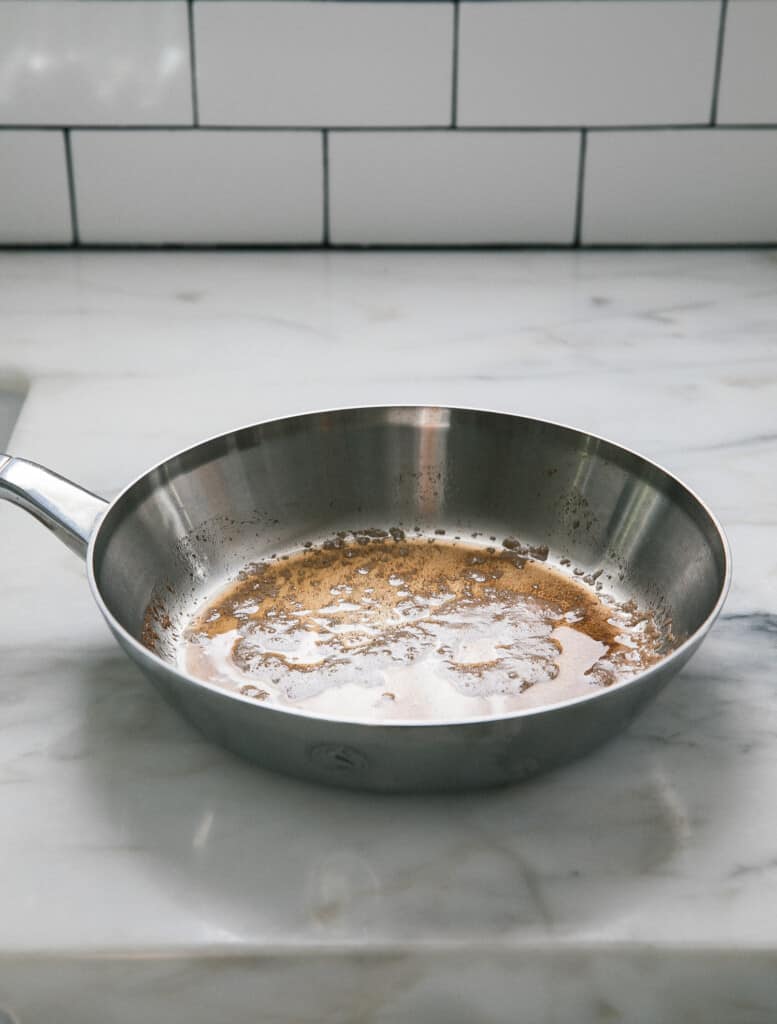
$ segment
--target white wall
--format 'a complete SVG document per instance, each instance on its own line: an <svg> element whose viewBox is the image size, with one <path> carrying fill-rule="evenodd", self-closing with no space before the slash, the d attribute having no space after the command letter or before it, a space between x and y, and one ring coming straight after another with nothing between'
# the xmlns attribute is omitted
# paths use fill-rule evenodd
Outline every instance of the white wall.
<svg viewBox="0 0 777 1024"><path fill-rule="evenodd" d="M344 0L0 0L0 244L501 244L694 244L777 242L777 0Z"/></svg>

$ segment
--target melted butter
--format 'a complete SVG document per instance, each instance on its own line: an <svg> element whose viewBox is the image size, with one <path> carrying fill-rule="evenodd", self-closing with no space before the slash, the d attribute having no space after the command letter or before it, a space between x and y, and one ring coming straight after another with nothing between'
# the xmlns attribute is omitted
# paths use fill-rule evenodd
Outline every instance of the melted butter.
<svg viewBox="0 0 777 1024"><path fill-rule="evenodd" d="M658 659L661 636L653 621L630 606L610 605L572 574L516 553L429 538L394 539L374 530L351 544L342 539L247 567L230 587L215 596L187 626L179 643L179 665L191 674L275 706L294 707L351 720L440 720L497 715L574 698L632 676Z"/></svg>

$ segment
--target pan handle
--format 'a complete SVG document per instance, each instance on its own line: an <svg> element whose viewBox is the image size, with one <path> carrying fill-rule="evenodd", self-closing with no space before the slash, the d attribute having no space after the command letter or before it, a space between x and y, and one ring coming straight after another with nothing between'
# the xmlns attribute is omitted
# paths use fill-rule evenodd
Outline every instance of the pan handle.
<svg viewBox="0 0 777 1024"><path fill-rule="evenodd" d="M109 504L105 500L38 464L0 453L0 499L5 499L24 508L53 532L60 540L81 557L85 557L89 540L98 520Z"/></svg>

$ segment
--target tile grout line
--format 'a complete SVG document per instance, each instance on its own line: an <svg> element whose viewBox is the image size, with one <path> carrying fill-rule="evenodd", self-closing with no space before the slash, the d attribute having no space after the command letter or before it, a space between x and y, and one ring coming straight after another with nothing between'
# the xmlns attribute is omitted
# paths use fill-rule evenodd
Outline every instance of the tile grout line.
<svg viewBox="0 0 777 1024"><path fill-rule="evenodd" d="M329 183L329 134L328 130L322 130L322 137L323 181L323 235L322 244L325 248L330 246L330 207L329 194L330 190Z"/></svg>
<svg viewBox="0 0 777 1024"><path fill-rule="evenodd" d="M452 65L451 116L450 128L456 128L457 122L459 59L459 35L460 5L459 0L454 0L453 21L453 42Z"/></svg>
<svg viewBox="0 0 777 1024"><path fill-rule="evenodd" d="M587 129L581 131L577 187L577 194L573 246L578 249L581 245L581 236L583 205L583 200L587 146Z"/></svg>
<svg viewBox="0 0 777 1024"><path fill-rule="evenodd" d="M623 133L634 132L709 131L710 127L727 132L745 131L770 132L777 130L777 122L748 122L710 125L710 121L673 123L617 124L514 125L504 124L455 126L458 134L496 133L507 134L577 133L584 130L589 133ZM394 125L263 125L199 124L195 126L197 133L319 133L323 131L349 133L450 132L451 124L405 125L399 123ZM192 124L100 124L80 123L64 124L8 123L0 125L0 132L30 132L34 131L59 132L65 131L114 132L192 132Z"/></svg>
<svg viewBox="0 0 777 1024"><path fill-rule="evenodd" d="M321 244L280 242L248 243L90 243L79 244L81 251L94 252L208 252L259 252L290 251L313 252L322 250ZM574 249L572 243L373 243L335 243L329 246L334 251L359 252L369 251L382 252L406 251L411 252L482 252L502 251L509 252L568 252ZM698 243L687 242L665 243L589 243L583 247L590 251L633 252L691 252L738 251L775 252L775 242L745 241ZM0 253L13 252L65 251L73 248L71 243L0 243Z"/></svg>
<svg viewBox="0 0 777 1024"><path fill-rule="evenodd" d="M189 47L190 63L191 89L193 124L195 127L199 125L199 109L197 85L194 23L193 0L188 0L187 4L188 18Z"/></svg>
<svg viewBox="0 0 777 1024"><path fill-rule="evenodd" d="M711 111L709 125L714 126L717 120L717 115L725 35L727 13L729 0L721 0L717 45L714 74Z"/></svg>
<svg viewBox="0 0 777 1024"><path fill-rule="evenodd" d="M80 246L80 235L78 221L76 199L75 182L71 144L71 129L67 128L63 132L64 137L64 141L69 200L70 204L71 228L73 236L72 246Z"/></svg>

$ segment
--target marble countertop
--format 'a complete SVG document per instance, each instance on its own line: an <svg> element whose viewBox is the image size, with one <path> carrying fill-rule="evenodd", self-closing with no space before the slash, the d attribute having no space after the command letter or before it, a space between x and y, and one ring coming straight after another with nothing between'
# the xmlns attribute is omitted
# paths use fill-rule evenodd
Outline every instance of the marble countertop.
<svg viewBox="0 0 777 1024"><path fill-rule="evenodd" d="M517 1021L774 1021L777 1010L777 668L777 252L634 253L0 253L0 382L27 382L28 392L9 447L107 496L174 449L243 423L311 408L387 401L483 406L559 420L614 439L664 464L699 492L721 518L734 548L734 583L724 614L696 658L627 732L591 756L553 774L506 790L447 797L379 797L326 790L263 772L210 745L178 718L117 649L90 598L82 563L28 516L0 503L0 1021L219 1023L228 1021L498 1024Z"/></svg>

